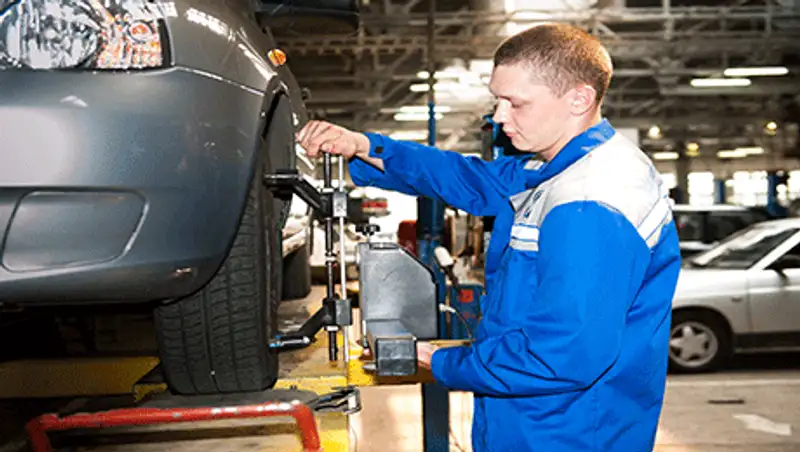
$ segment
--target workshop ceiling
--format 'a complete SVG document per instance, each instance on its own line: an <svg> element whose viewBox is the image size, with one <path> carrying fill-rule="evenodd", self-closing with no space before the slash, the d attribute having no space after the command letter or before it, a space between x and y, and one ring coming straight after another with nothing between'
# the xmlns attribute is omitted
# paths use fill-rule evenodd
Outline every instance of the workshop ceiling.
<svg viewBox="0 0 800 452"><path fill-rule="evenodd" d="M433 60L440 73L435 91L441 114L438 125L438 145L463 152L478 152L481 118L494 107L485 85L494 48L511 32L546 22L568 22L584 27L608 45L616 70L603 112L617 127L635 127L648 151L682 151L689 142L692 155L715 157L717 150L747 146L764 146L788 154L797 153L797 124L800 120L800 0L745 1L649 0L439 0L435 2ZM404 137L423 140L427 126L424 115L427 81L419 74L428 67L428 0L373 0L363 3L360 27L356 32L332 34L279 30L276 38L289 56L289 62L300 83L312 92L307 102L313 115L362 130L404 133ZM776 76L730 76L725 68L786 67L789 73ZM735 83L748 86L695 87L692 79L739 79Z"/></svg>

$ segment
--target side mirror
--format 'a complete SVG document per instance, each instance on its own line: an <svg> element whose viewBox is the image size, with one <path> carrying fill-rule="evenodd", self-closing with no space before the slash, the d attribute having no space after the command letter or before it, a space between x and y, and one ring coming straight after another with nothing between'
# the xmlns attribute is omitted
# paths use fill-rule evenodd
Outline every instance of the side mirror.
<svg viewBox="0 0 800 452"><path fill-rule="evenodd" d="M800 256L794 255L784 255L771 264L769 268L773 270L780 271L787 269L800 269Z"/></svg>

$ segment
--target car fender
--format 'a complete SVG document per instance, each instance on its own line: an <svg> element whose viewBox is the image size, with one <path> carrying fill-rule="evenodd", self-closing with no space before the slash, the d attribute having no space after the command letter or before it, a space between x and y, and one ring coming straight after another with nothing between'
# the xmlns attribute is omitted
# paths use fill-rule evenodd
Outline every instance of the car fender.
<svg viewBox="0 0 800 452"><path fill-rule="evenodd" d="M732 330L736 334L746 333L750 329L749 312L747 297L747 278L743 275L733 275L731 271L720 271L685 268L681 270L672 305L674 311L685 309L706 309L716 312L726 319Z"/></svg>

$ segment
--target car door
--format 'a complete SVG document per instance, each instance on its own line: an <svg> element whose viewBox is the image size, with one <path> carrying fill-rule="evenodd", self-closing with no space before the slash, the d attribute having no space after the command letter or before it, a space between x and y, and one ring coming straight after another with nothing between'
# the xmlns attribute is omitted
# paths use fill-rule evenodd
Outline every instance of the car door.
<svg viewBox="0 0 800 452"><path fill-rule="evenodd" d="M795 339L800 339L800 235L795 234L763 259L749 275L748 293L752 327L752 333L767 335L790 333L797 333ZM780 269L771 268L778 262L784 263Z"/></svg>

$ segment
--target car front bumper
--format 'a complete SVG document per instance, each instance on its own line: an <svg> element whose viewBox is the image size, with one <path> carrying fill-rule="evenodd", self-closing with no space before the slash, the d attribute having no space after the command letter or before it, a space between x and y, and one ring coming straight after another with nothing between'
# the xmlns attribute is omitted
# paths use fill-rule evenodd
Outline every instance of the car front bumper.
<svg viewBox="0 0 800 452"><path fill-rule="evenodd" d="M253 172L262 123L263 93L199 72L181 68L132 73L0 71L0 169L0 302L28 303L145 301L183 296L201 287L215 273L234 237Z"/></svg>

